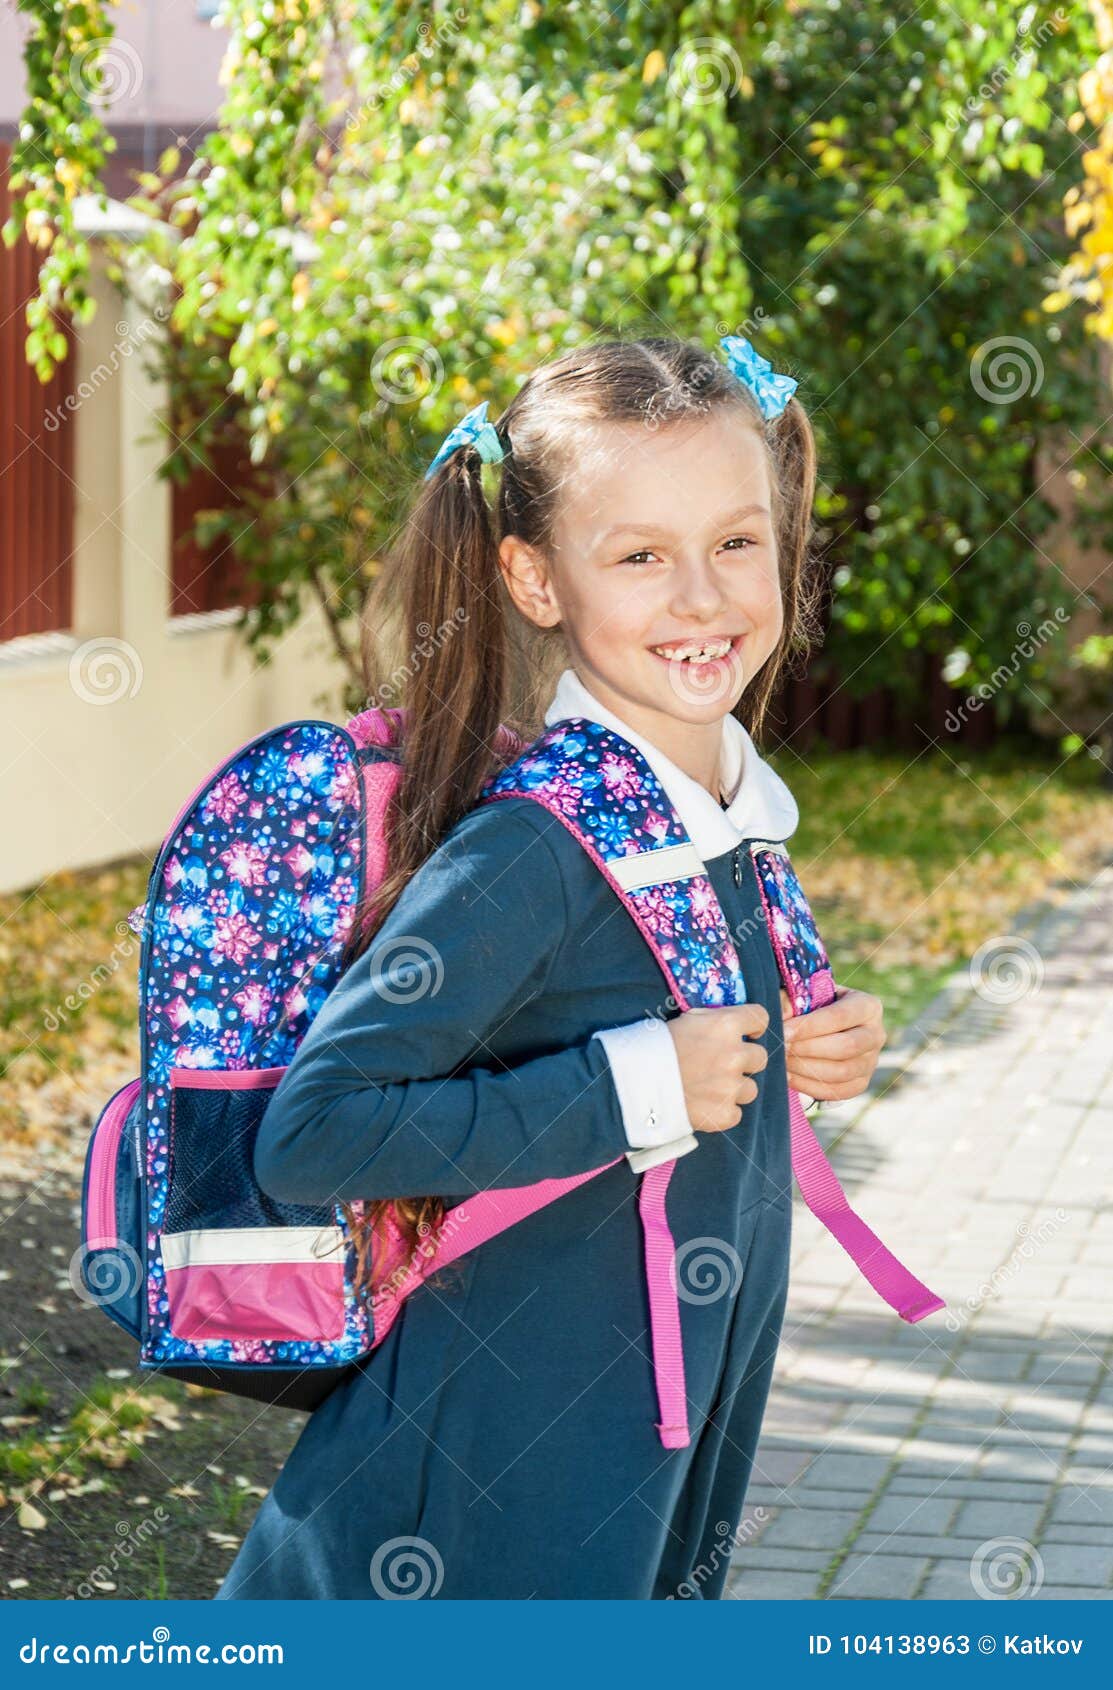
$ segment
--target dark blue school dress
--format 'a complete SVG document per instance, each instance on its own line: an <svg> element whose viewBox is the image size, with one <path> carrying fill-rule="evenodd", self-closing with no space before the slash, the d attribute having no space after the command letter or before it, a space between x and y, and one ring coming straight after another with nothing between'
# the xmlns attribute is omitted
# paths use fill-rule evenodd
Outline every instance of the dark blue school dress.
<svg viewBox="0 0 1113 1690"><path fill-rule="evenodd" d="M749 997L767 1006L769 1062L735 1129L699 1136L699 1148L678 1159L667 1194L676 1253L691 1444L668 1450L659 1441L637 1176L630 1168L619 1100L602 1043L590 1034L658 1012L667 997L662 973L636 925L576 840L542 806L523 798L479 807L462 820L406 887L368 955L352 965L318 1014L264 1118L256 1155L256 1175L275 1198L300 1203L437 1193L452 1204L485 1187L521 1185L621 1162L464 1257L411 1296L384 1343L313 1412L231 1566L217 1598L720 1598L772 1375L787 1293L791 1211L789 1127L777 972L746 845L706 863L734 938Z"/></svg>

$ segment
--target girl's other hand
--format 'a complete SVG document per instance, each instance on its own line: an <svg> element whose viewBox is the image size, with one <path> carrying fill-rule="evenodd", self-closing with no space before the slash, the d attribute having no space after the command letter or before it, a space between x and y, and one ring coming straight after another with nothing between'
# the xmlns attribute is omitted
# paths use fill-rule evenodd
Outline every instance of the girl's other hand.
<svg viewBox="0 0 1113 1690"><path fill-rule="evenodd" d="M734 1006L692 1009L666 1022L677 1050L688 1117L695 1132L726 1131L740 1123L742 1106L756 1099L758 1088L752 1075L766 1068L768 1057L765 1047L751 1041L760 1038L768 1028L769 1015L762 1005L754 1003Z"/></svg>
<svg viewBox="0 0 1113 1690"><path fill-rule="evenodd" d="M839 1101L857 1096L867 1089L886 1039L882 1000L866 992L836 987L836 1001L801 1016L793 1016L787 994L781 989L787 1075L790 1087L820 1101Z"/></svg>

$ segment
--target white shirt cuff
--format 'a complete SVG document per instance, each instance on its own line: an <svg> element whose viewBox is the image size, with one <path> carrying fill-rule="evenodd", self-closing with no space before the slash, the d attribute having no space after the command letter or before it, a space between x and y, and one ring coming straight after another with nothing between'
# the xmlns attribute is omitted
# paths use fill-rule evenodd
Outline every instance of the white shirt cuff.
<svg viewBox="0 0 1113 1690"><path fill-rule="evenodd" d="M675 1045L664 1020L650 1016L642 1021L599 1031L592 1036L603 1042L620 1102L627 1139L632 1148L626 1155L633 1172L641 1172L700 1147L686 1111L682 1080Z"/></svg>

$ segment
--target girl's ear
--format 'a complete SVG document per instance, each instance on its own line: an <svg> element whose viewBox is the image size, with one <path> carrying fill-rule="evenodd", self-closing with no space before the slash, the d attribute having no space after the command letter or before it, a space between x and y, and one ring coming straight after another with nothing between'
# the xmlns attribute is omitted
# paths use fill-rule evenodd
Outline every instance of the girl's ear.
<svg viewBox="0 0 1113 1690"><path fill-rule="evenodd" d="M529 545L516 535L507 535L499 544L499 564L509 594L518 610L533 624L542 628L555 627L562 621L562 612L546 560L539 550Z"/></svg>

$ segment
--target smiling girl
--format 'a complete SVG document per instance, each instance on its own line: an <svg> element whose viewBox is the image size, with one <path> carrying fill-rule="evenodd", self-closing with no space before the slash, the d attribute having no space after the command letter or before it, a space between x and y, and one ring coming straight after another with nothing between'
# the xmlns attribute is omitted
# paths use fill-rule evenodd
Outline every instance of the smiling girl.
<svg viewBox="0 0 1113 1690"><path fill-rule="evenodd" d="M278 1201L364 1203L353 1230L376 1245L390 1216L406 1248L418 1249L478 1192L603 1171L469 1253L414 1294L380 1346L314 1411L218 1592L220 1597L717 1598L722 1595L774 1366L787 1292L791 1210L788 1086L831 1100L865 1090L884 1040L879 1001L851 990L796 1022L786 1019L748 841L785 841L797 826L797 805L752 740L789 653L806 649L811 629L807 542L815 473L811 427L788 382L732 337L726 362L701 347L666 338L587 345L535 370L495 428L479 406L437 452L369 616L370 631L400 633L410 653L403 776L390 824L390 873L357 927L349 966L312 1025L263 1119L254 1164L259 1183ZM511 756L497 731L508 720L535 734L571 719L587 734L609 731L641 754L686 831L728 922L749 1001L686 1009L664 1000L656 959L609 882L557 815L523 794L478 801ZM639 1190L669 1167L667 1216L683 1353L683 1401L658 1420L656 1334L643 1273ZM554 656L562 671L535 711L519 697ZM484 464L501 465L497 505L484 494ZM378 1248L362 1259L374 1282Z"/></svg>

